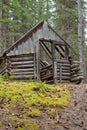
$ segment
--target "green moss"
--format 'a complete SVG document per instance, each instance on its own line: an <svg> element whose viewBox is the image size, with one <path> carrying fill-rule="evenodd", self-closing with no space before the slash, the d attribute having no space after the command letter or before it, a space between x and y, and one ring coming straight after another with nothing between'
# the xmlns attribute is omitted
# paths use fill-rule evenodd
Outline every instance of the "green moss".
<svg viewBox="0 0 87 130"><path fill-rule="evenodd" d="M66 86L60 86L50 85L40 82L16 82L18 81L12 82L9 81L5 82L0 82L0 98L1 102L0 107L1 107L1 111L3 111L9 119L12 124L11 124L13 128L16 127L16 129L22 130L23 129L35 130L39 130L38 123L34 121L33 123L30 119L41 116L44 111L45 113L47 109L48 110L48 114L52 116L56 114L55 113L56 109L61 108L67 105L69 105L68 104L70 100L70 92L68 91ZM6 120L5 118L4 120ZM24 120L25 119L27 120Z"/></svg>
<svg viewBox="0 0 87 130"><path fill-rule="evenodd" d="M51 116L54 116L56 113L55 109L50 109L50 111L49 109L47 113Z"/></svg>
<svg viewBox="0 0 87 130"><path fill-rule="evenodd" d="M0 127L2 127L2 122L0 122Z"/></svg>
<svg viewBox="0 0 87 130"><path fill-rule="evenodd" d="M43 83L39 83L35 82L37 83L32 82L28 83L21 82L17 83L19 82L5 82L2 84L0 84L0 94L2 99L5 99L2 101L9 103L7 102L12 103L20 103L20 105L24 106L22 107L26 106L27 108L31 106L39 106L37 105L48 106L53 107L58 106L62 107L68 104L69 102L69 92L65 86L59 87L61 86L55 86L54 88L54 85L48 85Z"/></svg>
<svg viewBox="0 0 87 130"><path fill-rule="evenodd" d="M41 113L39 109L33 109L27 113L28 116L33 117L37 117L41 116Z"/></svg>
<svg viewBox="0 0 87 130"><path fill-rule="evenodd" d="M32 122L28 122L26 125L26 128L30 130L40 130L39 127L38 123L35 121L30 121Z"/></svg>

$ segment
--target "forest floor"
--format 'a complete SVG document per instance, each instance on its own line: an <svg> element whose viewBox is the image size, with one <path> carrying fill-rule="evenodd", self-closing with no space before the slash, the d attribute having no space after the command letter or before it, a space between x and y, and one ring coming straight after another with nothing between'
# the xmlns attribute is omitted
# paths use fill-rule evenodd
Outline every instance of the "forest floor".
<svg viewBox="0 0 87 130"><path fill-rule="evenodd" d="M76 85L72 84L73 85L68 85L68 87L71 92L71 102L68 106L61 110L63 111L59 114L61 115L60 118L60 119L58 123L57 128L54 129L57 130L87 130L87 84Z"/></svg>
<svg viewBox="0 0 87 130"><path fill-rule="evenodd" d="M67 84L67 86L71 94L71 99L70 104L59 111L58 112L55 116L54 119L49 119L49 117L46 117L43 122L43 124L46 124L42 126L45 126L40 130L87 130L87 84L81 85L83 84L79 85L71 84Z"/></svg>
<svg viewBox="0 0 87 130"><path fill-rule="evenodd" d="M44 83L37 83L29 82L31 83L17 82L1 82L0 85L0 130L87 130L87 84L76 85L72 84L66 84L54 86L55 85L48 85Z"/></svg>

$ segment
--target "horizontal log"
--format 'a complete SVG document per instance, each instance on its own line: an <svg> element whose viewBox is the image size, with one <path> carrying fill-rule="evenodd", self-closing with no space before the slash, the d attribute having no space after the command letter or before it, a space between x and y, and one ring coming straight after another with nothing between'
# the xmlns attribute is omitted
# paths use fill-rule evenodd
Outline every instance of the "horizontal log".
<svg viewBox="0 0 87 130"><path fill-rule="evenodd" d="M57 63L69 63L69 61L67 60L63 60L65 59L61 60L63 59L59 60L58 59Z"/></svg>
<svg viewBox="0 0 87 130"><path fill-rule="evenodd" d="M54 82L52 78L51 80L47 80L46 83L50 83L49 84Z"/></svg>
<svg viewBox="0 0 87 130"><path fill-rule="evenodd" d="M66 70L68 69L62 69L62 73L70 73L70 69ZM59 73L60 72L60 68L56 70L58 71L57 72Z"/></svg>
<svg viewBox="0 0 87 130"><path fill-rule="evenodd" d="M17 72L12 73L12 75L34 75L34 71L30 72L21 72L17 73Z"/></svg>
<svg viewBox="0 0 87 130"><path fill-rule="evenodd" d="M71 76L78 75L79 76L83 76L83 73L79 71L77 72L73 71L75 72L71 72Z"/></svg>
<svg viewBox="0 0 87 130"><path fill-rule="evenodd" d="M47 75L53 74L52 75L54 74L51 72L49 73L43 73L45 74L40 73L40 76L43 77Z"/></svg>
<svg viewBox="0 0 87 130"><path fill-rule="evenodd" d="M49 78L52 78L53 76L53 74L49 74L51 75L47 75L43 77L41 77L41 80L45 80Z"/></svg>
<svg viewBox="0 0 87 130"><path fill-rule="evenodd" d="M65 76L70 76L70 73L63 73L60 75Z"/></svg>
<svg viewBox="0 0 87 130"><path fill-rule="evenodd" d="M57 64L58 67L69 67L70 68L71 67L70 64Z"/></svg>
<svg viewBox="0 0 87 130"><path fill-rule="evenodd" d="M68 67L64 67L62 66L61 68L62 70L66 70L70 71L70 68ZM61 69L60 68L61 67L57 67L57 70Z"/></svg>
<svg viewBox="0 0 87 130"><path fill-rule="evenodd" d="M79 77L78 76L78 74L73 74L75 75L71 75L71 79Z"/></svg>
<svg viewBox="0 0 87 130"><path fill-rule="evenodd" d="M80 69L80 67L77 67L70 70L72 71L70 72L75 71L79 71Z"/></svg>
<svg viewBox="0 0 87 130"><path fill-rule="evenodd" d="M34 68L26 68L22 69L24 68L20 69L19 68L17 69L18 68L14 69L16 68L13 69L12 67L11 72L11 73L18 72L29 72L27 71L31 72L34 71Z"/></svg>
<svg viewBox="0 0 87 130"><path fill-rule="evenodd" d="M49 71L53 71L52 68L50 68L41 70L39 71L42 73Z"/></svg>
<svg viewBox="0 0 87 130"><path fill-rule="evenodd" d="M54 71L52 70L47 70L45 71L40 71L41 75L42 74L52 73Z"/></svg>
<svg viewBox="0 0 87 130"><path fill-rule="evenodd" d="M19 64L11 64L11 67L15 68L13 67L25 66L25 67L28 66L34 66L34 64L30 63L31 64L26 63L23 63Z"/></svg>
<svg viewBox="0 0 87 130"><path fill-rule="evenodd" d="M78 67L79 67L79 64L72 64L71 67L71 69Z"/></svg>
<svg viewBox="0 0 87 130"><path fill-rule="evenodd" d="M33 78L33 75L15 75L17 76L13 75L12 78L15 79L26 79Z"/></svg>
<svg viewBox="0 0 87 130"><path fill-rule="evenodd" d="M70 75L73 75L79 72L73 71L69 72L72 74Z"/></svg>
<svg viewBox="0 0 87 130"><path fill-rule="evenodd" d="M34 68L34 65L18 65L14 66L12 65L13 70L15 68L16 69L29 68Z"/></svg>
<svg viewBox="0 0 87 130"><path fill-rule="evenodd" d="M80 62L78 61L73 61L72 65L73 64L80 64Z"/></svg>
<svg viewBox="0 0 87 130"><path fill-rule="evenodd" d="M30 57L34 56L34 53L27 53L29 54L25 54L13 55L8 56L5 58L13 58L18 57L16 58L21 57Z"/></svg>
<svg viewBox="0 0 87 130"><path fill-rule="evenodd" d="M52 74L53 76L53 73L43 73L45 74L40 73L40 76L47 76Z"/></svg>
<svg viewBox="0 0 87 130"><path fill-rule="evenodd" d="M49 77L49 75L52 75L53 77L53 73L49 73L51 74L46 74L42 75L40 74L41 79L42 78L47 77Z"/></svg>
<svg viewBox="0 0 87 130"><path fill-rule="evenodd" d="M66 76L62 76L60 79L60 76L57 76L57 79L60 80L70 80L70 77Z"/></svg>
<svg viewBox="0 0 87 130"><path fill-rule="evenodd" d="M62 72L61 77L66 76L66 77L70 77L70 73L63 73ZM59 76L60 76L60 73L56 74Z"/></svg>
<svg viewBox="0 0 87 130"><path fill-rule="evenodd" d="M71 80L72 82L77 81L80 79L83 79L83 76L77 76L79 77L71 78Z"/></svg>
<svg viewBox="0 0 87 130"><path fill-rule="evenodd" d="M34 57L22 57L24 58L20 57L18 58L11 58L10 61L12 62L21 61L19 62L26 61L33 61L34 59Z"/></svg>
<svg viewBox="0 0 87 130"><path fill-rule="evenodd" d="M17 61L18 62L14 61L16 62L11 62L11 65L15 65L26 64L34 64L34 61L21 61L23 62Z"/></svg>
<svg viewBox="0 0 87 130"><path fill-rule="evenodd" d="M52 68L52 65L48 65L46 66L40 69L42 70L40 71L45 70L49 68Z"/></svg>

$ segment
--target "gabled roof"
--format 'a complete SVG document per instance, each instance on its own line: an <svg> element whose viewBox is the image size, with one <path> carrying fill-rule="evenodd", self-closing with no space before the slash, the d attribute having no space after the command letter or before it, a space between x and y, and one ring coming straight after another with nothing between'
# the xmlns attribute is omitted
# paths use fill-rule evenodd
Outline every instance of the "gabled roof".
<svg viewBox="0 0 87 130"><path fill-rule="evenodd" d="M9 48L4 52L6 53L11 49L13 48L24 40L26 40L30 35L31 37L32 33L34 33L37 29L41 28L44 22L45 21L42 21L39 23L31 29L26 33L19 39Z"/></svg>
<svg viewBox="0 0 87 130"><path fill-rule="evenodd" d="M55 32L58 37L70 48L71 48L72 51L77 55L77 54L74 50L62 37L52 28L47 21L42 21L39 23L26 33L18 40L9 48L5 51L3 55L7 54L9 51L19 44L24 40L25 40L38 30L40 28L43 26L44 22L47 22L47 23L49 27L49 29L50 27L52 31Z"/></svg>

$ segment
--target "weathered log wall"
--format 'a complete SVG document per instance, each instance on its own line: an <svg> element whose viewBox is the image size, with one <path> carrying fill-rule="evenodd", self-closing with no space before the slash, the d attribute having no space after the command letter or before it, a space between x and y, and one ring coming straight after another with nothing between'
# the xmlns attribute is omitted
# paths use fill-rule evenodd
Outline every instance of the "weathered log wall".
<svg viewBox="0 0 87 130"><path fill-rule="evenodd" d="M44 67L40 70L40 77L41 81L46 81L48 83L53 83L53 69L52 65L48 65Z"/></svg>
<svg viewBox="0 0 87 130"><path fill-rule="evenodd" d="M68 82L70 82L70 64L68 60L61 60L57 62L57 79L59 83Z"/></svg>
<svg viewBox="0 0 87 130"><path fill-rule="evenodd" d="M53 69L53 66L51 65L46 66L41 69L40 76L42 81L46 81L48 83L55 83L55 77L56 79L56 83L67 83L71 82L76 83L80 83L82 81L83 77L82 72L80 70L80 65L76 62L73 61L72 64L67 60L63 60L65 59L61 60L60 59L57 63L56 61L56 68ZM56 71L55 72L55 73L52 72Z"/></svg>
<svg viewBox="0 0 87 130"><path fill-rule="evenodd" d="M71 82L77 83L77 84L81 82L83 79L83 75L80 68L80 64L78 62L74 61L75 62L72 62L71 68L70 72L71 70Z"/></svg>
<svg viewBox="0 0 87 130"><path fill-rule="evenodd" d="M9 56L4 59L1 65L0 70L0 75L1 73L4 77L6 76L10 76L11 79L18 80L25 80L34 79L35 77L35 65L34 54L26 54L22 55L14 56Z"/></svg>

